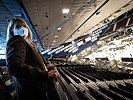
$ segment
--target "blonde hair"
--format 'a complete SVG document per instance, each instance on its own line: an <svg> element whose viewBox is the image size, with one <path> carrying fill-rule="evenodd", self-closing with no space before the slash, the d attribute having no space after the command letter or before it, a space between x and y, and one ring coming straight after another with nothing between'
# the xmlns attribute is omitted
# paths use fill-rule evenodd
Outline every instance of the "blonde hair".
<svg viewBox="0 0 133 100"><path fill-rule="evenodd" d="M30 40L32 40L32 34L31 30L28 25L24 19L17 17L15 17L11 19L8 25L7 32L7 41L14 36L14 32L12 30L14 27L15 22L18 21L20 21L24 24L22 25L28 29L28 34L27 38Z"/></svg>

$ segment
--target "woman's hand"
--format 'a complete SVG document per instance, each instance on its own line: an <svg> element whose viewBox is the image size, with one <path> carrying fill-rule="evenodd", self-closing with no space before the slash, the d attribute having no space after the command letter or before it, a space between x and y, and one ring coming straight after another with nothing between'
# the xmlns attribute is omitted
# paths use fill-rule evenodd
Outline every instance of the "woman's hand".
<svg viewBox="0 0 133 100"><path fill-rule="evenodd" d="M48 70L51 70L55 68L55 65L49 61L48 62L47 66Z"/></svg>
<svg viewBox="0 0 133 100"><path fill-rule="evenodd" d="M60 76L58 71L56 67L52 70L48 71L48 78L59 78L59 76Z"/></svg>
<svg viewBox="0 0 133 100"><path fill-rule="evenodd" d="M55 65L49 61L48 62L47 66L48 70L48 77L51 78L56 78L56 79L60 77L58 76L60 76L58 71Z"/></svg>

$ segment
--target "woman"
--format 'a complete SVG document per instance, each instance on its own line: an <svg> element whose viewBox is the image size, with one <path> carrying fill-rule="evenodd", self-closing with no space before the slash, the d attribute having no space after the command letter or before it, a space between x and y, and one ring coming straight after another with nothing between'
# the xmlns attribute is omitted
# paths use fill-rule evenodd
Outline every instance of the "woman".
<svg viewBox="0 0 133 100"><path fill-rule="evenodd" d="M32 42L32 33L26 22L21 18L13 18L9 23L7 31L7 40L6 57L6 61L9 71L15 78L15 80L16 90L18 94L19 100L47 100L46 91L47 86L47 82L48 78L57 78L59 75L57 70L53 64L49 63L46 69L45 62L45 61L41 55L36 48L34 42Z"/></svg>

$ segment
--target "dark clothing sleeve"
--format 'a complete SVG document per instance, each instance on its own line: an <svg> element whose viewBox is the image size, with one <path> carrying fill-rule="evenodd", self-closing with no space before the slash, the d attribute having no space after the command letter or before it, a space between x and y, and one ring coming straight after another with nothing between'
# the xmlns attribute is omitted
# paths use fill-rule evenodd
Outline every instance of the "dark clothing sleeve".
<svg viewBox="0 0 133 100"><path fill-rule="evenodd" d="M9 70L12 75L19 79L30 80L38 80L42 81L47 80L48 76L48 72L42 69L38 66L32 66L25 63L26 62L26 58L28 55L27 56L28 51L27 46L28 45L25 40L21 37L11 40L8 41L7 46L6 56L7 66ZM34 61L33 63L35 63Z"/></svg>

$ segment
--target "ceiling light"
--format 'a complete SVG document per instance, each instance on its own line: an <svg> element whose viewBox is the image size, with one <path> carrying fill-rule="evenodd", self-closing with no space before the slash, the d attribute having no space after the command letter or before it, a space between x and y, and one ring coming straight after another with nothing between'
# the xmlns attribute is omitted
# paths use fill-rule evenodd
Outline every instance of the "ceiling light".
<svg viewBox="0 0 133 100"><path fill-rule="evenodd" d="M72 13L72 15L75 15L75 13Z"/></svg>
<svg viewBox="0 0 133 100"><path fill-rule="evenodd" d="M55 42L57 41L52 41Z"/></svg>
<svg viewBox="0 0 133 100"><path fill-rule="evenodd" d="M59 31L62 29L60 27L56 29Z"/></svg>
<svg viewBox="0 0 133 100"><path fill-rule="evenodd" d="M71 41L73 39L68 39Z"/></svg>
<svg viewBox="0 0 133 100"><path fill-rule="evenodd" d="M65 7L62 11L63 14L65 14L69 13L70 9L66 8Z"/></svg>
<svg viewBox="0 0 133 100"><path fill-rule="evenodd" d="M59 36L54 36L57 37Z"/></svg>
<svg viewBox="0 0 133 100"><path fill-rule="evenodd" d="M74 37L76 36L71 36Z"/></svg>

